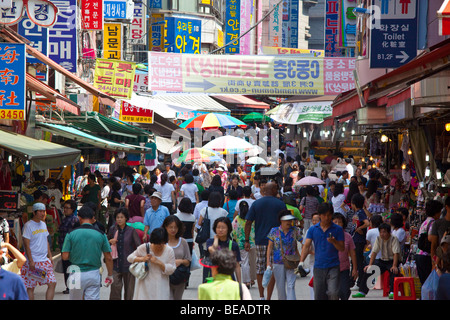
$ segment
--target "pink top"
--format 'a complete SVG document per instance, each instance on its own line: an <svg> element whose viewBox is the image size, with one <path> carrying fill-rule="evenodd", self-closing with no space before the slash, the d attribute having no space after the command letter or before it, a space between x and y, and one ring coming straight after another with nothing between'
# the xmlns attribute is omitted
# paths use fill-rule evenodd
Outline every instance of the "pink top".
<svg viewBox="0 0 450 320"><path fill-rule="evenodd" d="M340 271L347 270L351 269L350 268L350 263L349 254L350 250L354 250L355 249L355 245L353 241L352 237L348 232L344 232L345 248L345 250L339 252L340 267Z"/></svg>

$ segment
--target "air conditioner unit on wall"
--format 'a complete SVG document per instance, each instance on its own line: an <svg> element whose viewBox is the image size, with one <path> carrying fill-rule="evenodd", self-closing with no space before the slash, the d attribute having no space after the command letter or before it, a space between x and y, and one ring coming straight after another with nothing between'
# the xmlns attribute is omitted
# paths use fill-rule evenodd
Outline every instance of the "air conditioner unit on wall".
<svg viewBox="0 0 450 320"><path fill-rule="evenodd" d="M412 92L412 105L417 106L425 106L450 105L450 70L445 70L414 84Z"/></svg>

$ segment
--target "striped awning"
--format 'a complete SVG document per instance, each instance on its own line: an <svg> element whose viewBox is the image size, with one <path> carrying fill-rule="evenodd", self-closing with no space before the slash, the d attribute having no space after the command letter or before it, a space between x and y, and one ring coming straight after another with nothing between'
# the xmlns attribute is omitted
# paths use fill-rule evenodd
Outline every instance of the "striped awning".
<svg viewBox="0 0 450 320"><path fill-rule="evenodd" d="M440 8L437 13L438 18L439 22L439 35L441 36L450 35L450 0L445 0Z"/></svg>

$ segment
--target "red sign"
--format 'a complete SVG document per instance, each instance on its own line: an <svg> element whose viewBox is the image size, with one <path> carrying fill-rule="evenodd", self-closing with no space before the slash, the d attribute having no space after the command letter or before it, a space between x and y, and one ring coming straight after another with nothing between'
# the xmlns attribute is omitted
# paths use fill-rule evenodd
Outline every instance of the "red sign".
<svg viewBox="0 0 450 320"><path fill-rule="evenodd" d="M81 0L81 17L82 21L81 28L84 30L103 30L103 0Z"/></svg>
<svg viewBox="0 0 450 320"><path fill-rule="evenodd" d="M153 110L139 107L135 106L124 101L122 101L122 103L120 111L120 115L119 119L123 121L132 122L137 122L151 124L153 123Z"/></svg>

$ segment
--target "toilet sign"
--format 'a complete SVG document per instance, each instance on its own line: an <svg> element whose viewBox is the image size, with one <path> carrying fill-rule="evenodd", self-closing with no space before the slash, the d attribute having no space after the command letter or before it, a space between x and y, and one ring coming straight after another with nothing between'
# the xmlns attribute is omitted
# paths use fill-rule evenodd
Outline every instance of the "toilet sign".
<svg viewBox="0 0 450 320"><path fill-rule="evenodd" d="M379 8L381 20L378 28L371 29L370 54L370 68L397 68L413 59L417 54L417 0L373 0L373 5Z"/></svg>

